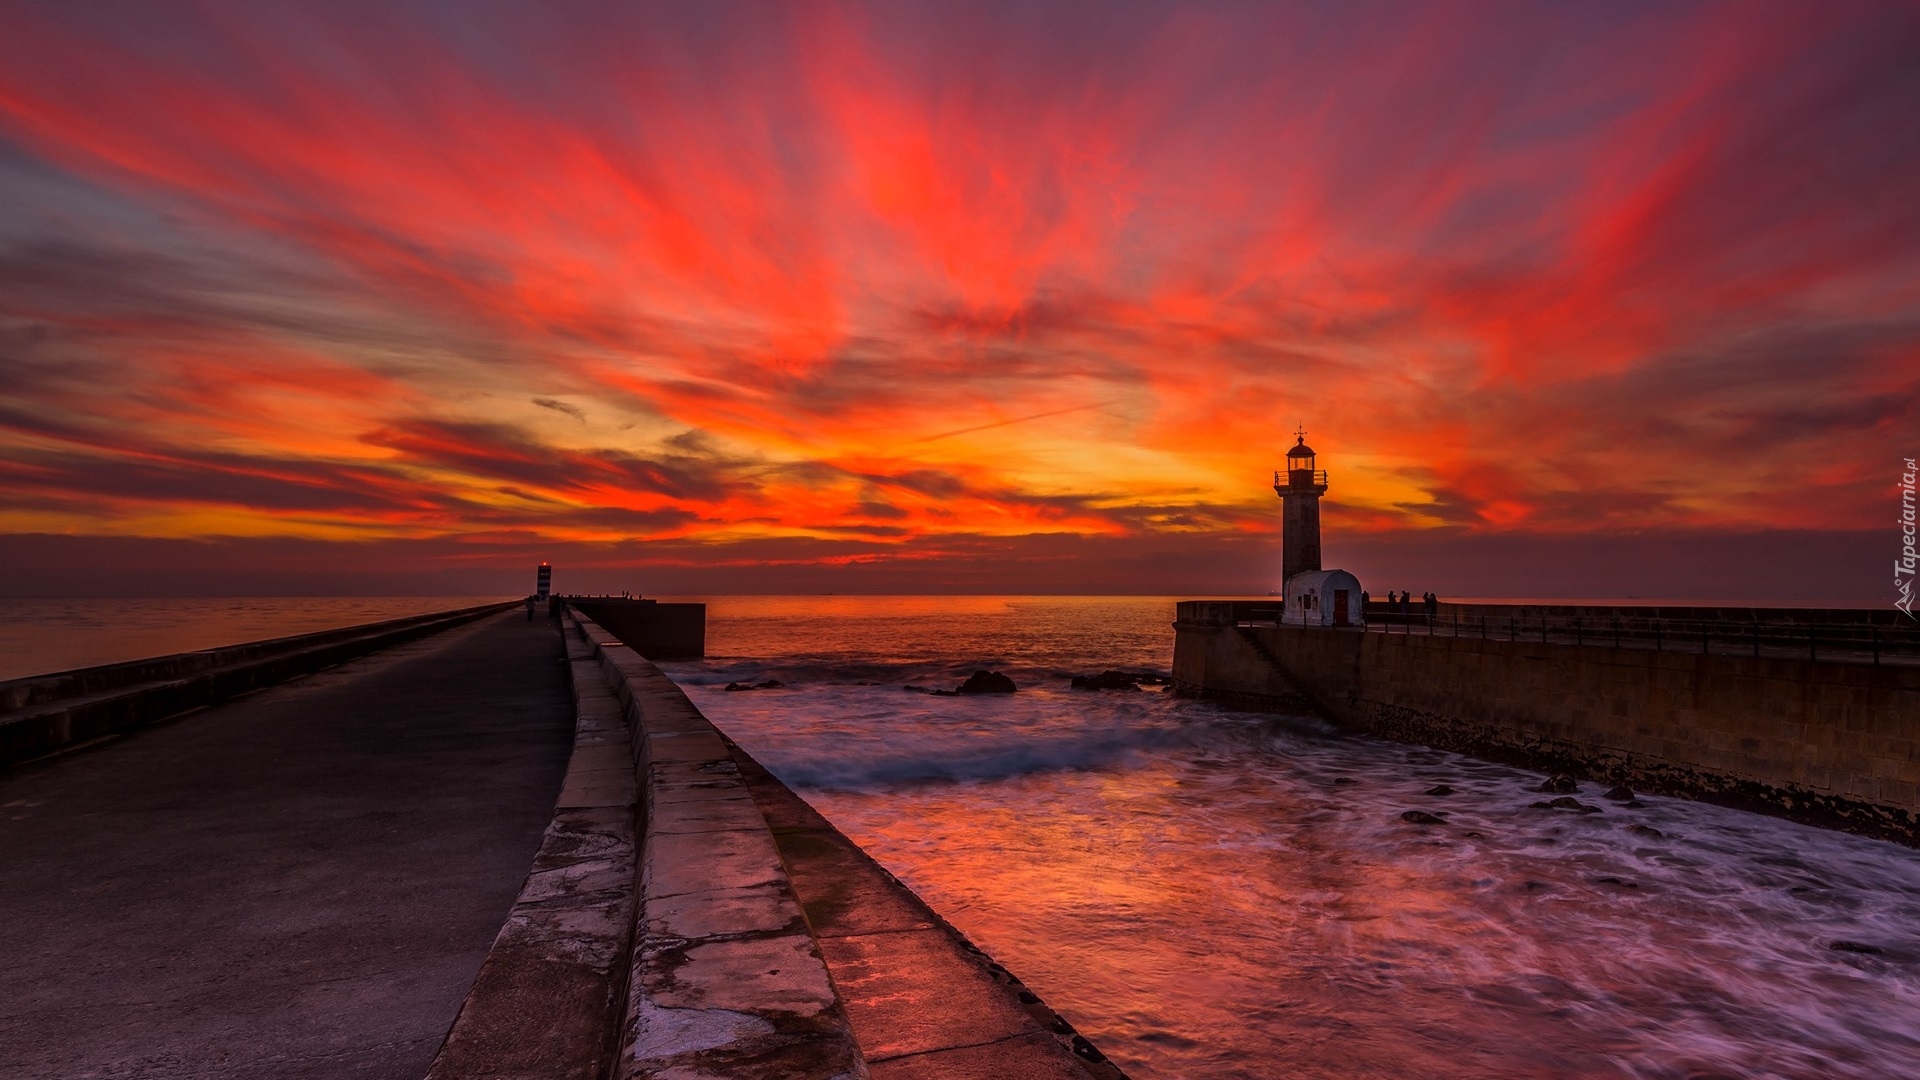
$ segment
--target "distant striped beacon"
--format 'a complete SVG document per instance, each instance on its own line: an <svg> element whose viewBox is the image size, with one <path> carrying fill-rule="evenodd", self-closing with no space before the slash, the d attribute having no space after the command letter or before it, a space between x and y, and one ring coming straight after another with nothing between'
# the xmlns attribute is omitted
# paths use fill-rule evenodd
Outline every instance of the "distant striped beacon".
<svg viewBox="0 0 1920 1080"><path fill-rule="evenodd" d="M552 569L550 564L544 561L539 564L537 575L537 599L544 600L549 598L551 591L551 581Z"/></svg>

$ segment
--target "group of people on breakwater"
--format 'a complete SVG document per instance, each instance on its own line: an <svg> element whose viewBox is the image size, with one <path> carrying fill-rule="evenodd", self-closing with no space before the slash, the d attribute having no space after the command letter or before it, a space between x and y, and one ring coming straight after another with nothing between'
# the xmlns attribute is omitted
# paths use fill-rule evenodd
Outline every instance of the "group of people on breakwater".
<svg viewBox="0 0 1920 1080"><path fill-rule="evenodd" d="M1414 610L1411 605L1412 598L1410 590L1404 593L1389 592L1387 602L1387 612L1391 614L1411 614ZM1439 601L1437 595L1430 591L1423 594L1420 599L1422 604L1421 612L1431 618L1437 615ZM1371 603L1370 594L1363 590L1361 596L1363 607Z"/></svg>

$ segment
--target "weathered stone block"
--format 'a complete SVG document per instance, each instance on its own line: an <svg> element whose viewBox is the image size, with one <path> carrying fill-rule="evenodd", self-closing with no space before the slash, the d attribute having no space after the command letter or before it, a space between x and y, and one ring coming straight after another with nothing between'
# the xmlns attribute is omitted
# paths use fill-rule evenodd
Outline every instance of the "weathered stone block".
<svg viewBox="0 0 1920 1080"><path fill-rule="evenodd" d="M648 832L643 857L644 866L643 889L649 899L715 889L737 889L785 882L785 874L769 831L762 825L756 829L683 834Z"/></svg>

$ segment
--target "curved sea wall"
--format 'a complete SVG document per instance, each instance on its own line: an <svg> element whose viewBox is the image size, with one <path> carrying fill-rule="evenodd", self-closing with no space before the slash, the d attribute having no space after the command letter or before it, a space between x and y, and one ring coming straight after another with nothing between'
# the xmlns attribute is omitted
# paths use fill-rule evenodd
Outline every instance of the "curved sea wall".
<svg viewBox="0 0 1920 1080"><path fill-rule="evenodd" d="M429 1074L433 1080L531 1080L535 1077L818 1078L1124 1080L1124 1074L1016 978L974 946L711 724L676 685L629 643L574 610L563 620L579 716L572 762L540 854Z"/></svg>
<svg viewBox="0 0 1920 1080"><path fill-rule="evenodd" d="M1183 692L1319 713L1341 725L1377 736L1736 806L1920 846L1920 666L1687 653L1584 644L1240 624L1228 603L1184 602L1175 625L1174 683Z"/></svg>

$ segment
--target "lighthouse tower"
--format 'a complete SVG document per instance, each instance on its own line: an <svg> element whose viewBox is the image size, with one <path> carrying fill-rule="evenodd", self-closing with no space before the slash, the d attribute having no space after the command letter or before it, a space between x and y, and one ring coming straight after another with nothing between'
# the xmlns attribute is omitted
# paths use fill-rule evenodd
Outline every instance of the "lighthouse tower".
<svg viewBox="0 0 1920 1080"><path fill-rule="evenodd" d="M1275 471L1273 488L1283 501L1283 585L1298 573L1321 570L1321 553L1319 499L1327 490L1327 473L1315 470L1315 452L1304 443L1304 429L1297 431L1297 444L1287 451L1285 471Z"/></svg>

